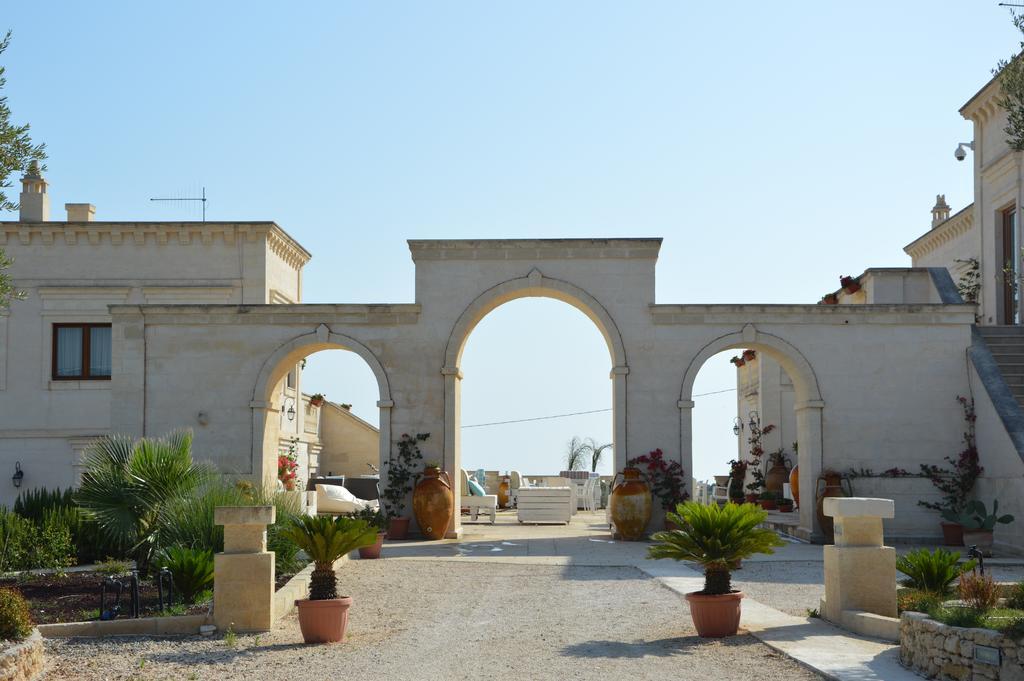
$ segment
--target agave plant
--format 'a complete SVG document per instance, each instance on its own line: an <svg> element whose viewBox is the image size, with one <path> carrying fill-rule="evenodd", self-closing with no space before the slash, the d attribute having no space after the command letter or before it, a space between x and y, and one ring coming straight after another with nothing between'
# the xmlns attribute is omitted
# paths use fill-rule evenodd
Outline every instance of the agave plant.
<svg viewBox="0 0 1024 681"><path fill-rule="evenodd" d="M924 592L941 596L945 596L951 593L953 584L961 574L974 568L977 563L972 560L960 564L961 554L940 548L932 552L922 548L910 552L897 558L896 569L906 575L906 579L900 581L902 585Z"/></svg>
<svg viewBox="0 0 1024 681"><path fill-rule="evenodd" d="M705 582L703 593L707 595L727 594L731 592L731 564L758 553L774 554L774 548L784 544L777 534L771 530L759 527L767 518L767 513L756 505L728 503L720 507L716 504L705 505L694 502L678 504L675 513L668 512L666 517L680 529L655 533L652 537L656 543L648 549L648 558L656 559L669 558L674 560L696 562L704 568Z"/></svg>
<svg viewBox="0 0 1024 681"><path fill-rule="evenodd" d="M90 447L85 457L85 470L76 499L89 517L93 518L109 541L115 544L128 547L141 574L147 574L149 564L166 528L168 511L179 500L190 496L212 473L211 468L193 461L191 454L192 434L190 430L174 431L164 438L142 438L137 441L126 435L109 436L99 440Z"/></svg>
<svg viewBox="0 0 1024 681"><path fill-rule="evenodd" d="M195 602L197 595L206 590L214 583L214 558L213 551L174 546L163 549L157 559L160 565L169 570L174 586L182 596L184 602L191 604Z"/></svg>
<svg viewBox="0 0 1024 681"><path fill-rule="evenodd" d="M310 580L310 600L324 600L337 598L337 580L334 570L334 562L343 556L359 548L374 545L377 541L377 529L365 521L341 516L334 518L327 516L301 516L293 519L291 524L281 530L282 537L292 542L305 552L314 563L314 568Z"/></svg>

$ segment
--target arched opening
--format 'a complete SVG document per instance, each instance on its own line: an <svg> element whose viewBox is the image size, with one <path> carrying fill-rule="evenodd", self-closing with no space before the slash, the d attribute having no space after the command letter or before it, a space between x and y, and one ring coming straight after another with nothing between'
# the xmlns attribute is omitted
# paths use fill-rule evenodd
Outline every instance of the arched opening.
<svg viewBox="0 0 1024 681"><path fill-rule="evenodd" d="M612 446L606 449L597 473L610 473L626 454L615 450L615 442L625 442L625 353L618 330L603 306L585 292L568 283L543 277L535 270L527 277L498 285L480 296L466 309L452 330L446 351L445 380L445 466L457 474L468 466L502 472L516 470L531 479L556 478L564 467L568 442L574 435ZM512 420L501 427L515 429L499 447L488 444L494 436L486 424ZM585 395L574 395L572 375L582 382L582 372L587 374ZM462 524L457 504L451 532L458 535ZM500 381L514 381L516 393L501 392ZM471 334L475 349L464 356ZM465 412L462 403L468 398L474 402ZM465 393L464 380L476 381ZM465 372L469 369L479 372L478 378ZM592 467L592 457L583 465L588 470ZM486 404L500 397L501 405ZM540 470L530 470L528 466L544 467ZM547 421L548 427L536 428Z"/></svg>
<svg viewBox="0 0 1024 681"><path fill-rule="evenodd" d="M253 450L254 472L260 471L265 484L278 480L278 458L282 455L296 460L296 489L305 490L311 478L330 476L352 480L363 479L358 491L346 483L352 492L364 498L376 498L376 475L381 461L385 457L390 437L391 400L387 377L375 356L358 341L329 331L325 325L313 333L300 336L281 346L265 363L253 391Z"/></svg>
<svg viewBox="0 0 1024 681"><path fill-rule="evenodd" d="M709 342L694 358L685 372L680 397L682 452L685 466L688 461L698 481L730 474L728 460L753 461L755 449L761 449L760 474L767 475L774 462L784 458L792 465L799 465L800 506L794 523L798 533L815 540L822 539L814 509L814 485L822 468L822 411L824 406L813 370L799 351L783 339L748 328L742 333L726 335ZM713 422L694 427L694 408L703 402L711 407ZM742 484L744 494L753 492L748 486L759 478L750 465ZM711 382L698 380L698 373L707 373L718 387L710 390ZM735 392L710 394L734 386ZM728 422L721 417L730 413ZM725 405L732 403L731 413Z"/></svg>

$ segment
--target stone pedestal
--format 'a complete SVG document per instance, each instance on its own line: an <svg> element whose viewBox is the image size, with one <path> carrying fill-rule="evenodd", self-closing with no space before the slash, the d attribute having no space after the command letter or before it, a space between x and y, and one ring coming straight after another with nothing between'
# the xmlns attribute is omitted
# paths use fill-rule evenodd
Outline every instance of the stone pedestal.
<svg viewBox="0 0 1024 681"><path fill-rule="evenodd" d="M216 507L214 519L215 525L224 525L224 552L215 554L214 608L214 623L223 631L230 627L237 632L270 631L274 620L275 554L267 550L266 526L275 522L275 508L271 506L245 506L241 507Z"/></svg>
<svg viewBox="0 0 1024 681"><path fill-rule="evenodd" d="M894 518L894 501L887 499L855 498L825 498L824 514L835 518L835 546L824 546L825 595L821 602L822 617L856 633L896 641L899 635L895 575L895 548L883 546L883 518Z"/></svg>

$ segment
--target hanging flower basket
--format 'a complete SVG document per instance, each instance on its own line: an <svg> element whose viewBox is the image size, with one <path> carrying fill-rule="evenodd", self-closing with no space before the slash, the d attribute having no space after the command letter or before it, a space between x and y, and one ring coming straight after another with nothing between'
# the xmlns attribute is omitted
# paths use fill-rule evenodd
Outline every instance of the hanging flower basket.
<svg viewBox="0 0 1024 681"><path fill-rule="evenodd" d="M752 349L747 349L743 351L743 360L748 361L753 361L756 357L756 351Z"/></svg>
<svg viewBox="0 0 1024 681"><path fill-rule="evenodd" d="M735 356L730 359L730 362L734 364L737 368L741 367L745 365L745 361L741 356Z"/></svg>
<svg viewBox="0 0 1024 681"><path fill-rule="evenodd" d="M838 304L838 295L834 293L827 293L823 298L821 302L827 305L833 305Z"/></svg>

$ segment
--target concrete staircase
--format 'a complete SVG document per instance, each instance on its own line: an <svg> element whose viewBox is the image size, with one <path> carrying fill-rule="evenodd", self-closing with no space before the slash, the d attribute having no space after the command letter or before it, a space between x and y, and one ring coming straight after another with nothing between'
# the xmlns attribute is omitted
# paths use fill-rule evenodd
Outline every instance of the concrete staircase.
<svg viewBox="0 0 1024 681"><path fill-rule="evenodd" d="M986 342L999 367L1005 381L1020 406L1024 407L1024 326L978 326L978 331Z"/></svg>

